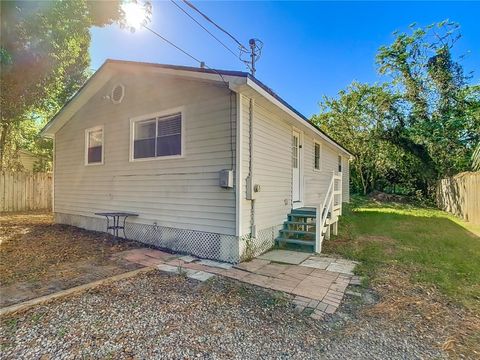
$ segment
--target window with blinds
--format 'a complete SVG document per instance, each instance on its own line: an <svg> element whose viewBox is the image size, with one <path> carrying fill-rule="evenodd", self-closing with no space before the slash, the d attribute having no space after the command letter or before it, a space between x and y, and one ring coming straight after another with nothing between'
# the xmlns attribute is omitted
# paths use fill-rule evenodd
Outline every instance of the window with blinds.
<svg viewBox="0 0 480 360"><path fill-rule="evenodd" d="M99 165L103 164L103 149L104 131L103 126L87 129L85 133L85 146L86 152L85 165Z"/></svg>
<svg viewBox="0 0 480 360"><path fill-rule="evenodd" d="M134 133L133 138L133 159L138 159L151 158L182 155L182 122L181 113L171 115L141 120L135 122L133 128Z"/></svg>

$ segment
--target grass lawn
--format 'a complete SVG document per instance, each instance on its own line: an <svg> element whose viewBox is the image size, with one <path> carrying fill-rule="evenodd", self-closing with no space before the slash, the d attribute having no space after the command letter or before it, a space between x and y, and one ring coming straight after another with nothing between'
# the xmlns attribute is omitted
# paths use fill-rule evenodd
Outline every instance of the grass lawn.
<svg viewBox="0 0 480 360"><path fill-rule="evenodd" d="M450 327L451 339L446 342L446 350L451 350L455 343L463 347L462 351L473 351L480 356L480 226L471 225L435 208L420 207L407 204L381 203L363 198L353 198L351 204L347 206L340 221L339 235L324 243L322 252L339 254L347 258L360 261L357 271L366 278L366 282L378 292L383 300L379 305L382 315L389 313L394 317L415 316L424 320L427 326L442 327Z"/></svg>
<svg viewBox="0 0 480 360"><path fill-rule="evenodd" d="M338 239L326 242L326 252L335 252L362 262L358 271L372 280L381 275L382 266L393 264L409 273L411 281L433 286L452 299L472 310L480 311L480 226L470 225L438 209L417 207L406 204L383 204L356 198L346 210L342 219Z"/></svg>

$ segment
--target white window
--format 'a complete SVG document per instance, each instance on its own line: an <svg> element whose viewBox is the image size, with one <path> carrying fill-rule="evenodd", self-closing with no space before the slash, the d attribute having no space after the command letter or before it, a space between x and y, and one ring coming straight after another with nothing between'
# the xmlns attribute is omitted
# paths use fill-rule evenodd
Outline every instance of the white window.
<svg viewBox="0 0 480 360"><path fill-rule="evenodd" d="M321 144L317 142L314 142L314 169L317 170L321 170Z"/></svg>
<svg viewBox="0 0 480 360"><path fill-rule="evenodd" d="M342 156L339 155L338 158L338 172L341 173L342 171Z"/></svg>
<svg viewBox="0 0 480 360"><path fill-rule="evenodd" d="M103 164L104 152L104 145L103 147L104 139L104 129L102 125L97 127L91 128L85 130L85 165L99 165Z"/></svg>
<svg viewBox="0 0 480 360"><path fill-rule="evenodd" d="M183 155L183 141L182 116L181 111L167 115L157 116L150 116L132 120L132 131L131 160L159 158L174 157L178 157Z"/></svg>

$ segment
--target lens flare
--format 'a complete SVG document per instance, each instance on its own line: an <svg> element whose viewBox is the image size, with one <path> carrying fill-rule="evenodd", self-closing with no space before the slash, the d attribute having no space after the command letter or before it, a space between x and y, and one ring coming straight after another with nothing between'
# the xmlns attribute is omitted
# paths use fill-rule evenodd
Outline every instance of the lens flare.
<svg viewBox="0 0 480 360"><path fill-rule="evenodd" d="M138 3L134 2L130 2L122 4L122 9L125 14L125 20L128 26L133 28L138 29L145 24L147 15L144 7Z"/></svg>

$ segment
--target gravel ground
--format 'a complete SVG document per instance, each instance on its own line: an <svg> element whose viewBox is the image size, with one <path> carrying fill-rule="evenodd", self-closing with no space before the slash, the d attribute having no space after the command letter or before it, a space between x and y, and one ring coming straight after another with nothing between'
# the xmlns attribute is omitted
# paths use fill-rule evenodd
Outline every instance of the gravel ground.
<svg viewBox="0 0 480 360"><path fill-rule="evenodd" d="M375 317L363 318L359 310L375 300L371 293L365 293L362 298L355 296L348 297L337 313L320 322L294 311L293 306L287 297L226 279L214 278L204 283L182 277L154 271L79 295L33 308L26 312L1 319L0 344L3 359L86 358L144 359L151 358L181 359L186 358L231 359L283 358L306 359L404 359L441 358L445 356L431 341L416 334L414 325L409 331L397 329L387 322Z"/></svg>

